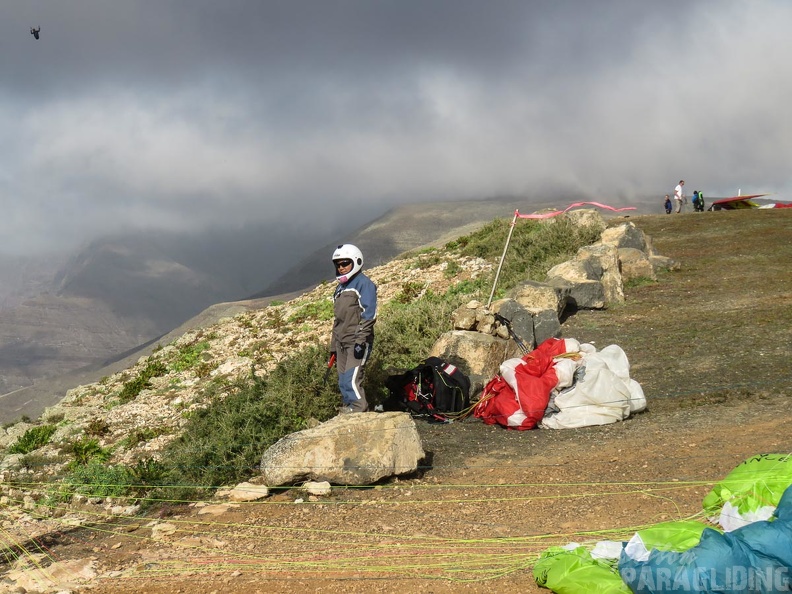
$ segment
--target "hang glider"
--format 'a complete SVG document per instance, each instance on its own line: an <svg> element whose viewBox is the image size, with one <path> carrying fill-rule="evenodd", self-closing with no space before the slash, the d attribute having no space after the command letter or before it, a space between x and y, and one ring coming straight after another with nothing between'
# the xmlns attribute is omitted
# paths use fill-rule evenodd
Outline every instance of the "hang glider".
<svg viewBox="0 0 792 594"><path fill-rule="evenodd" d="M792 203L774 202L766 200L757 200L769 194L758 194L754 195L737 196L713 200L708 209L712 211L723 210L754 209L785 208L792 207Z"/></svg>

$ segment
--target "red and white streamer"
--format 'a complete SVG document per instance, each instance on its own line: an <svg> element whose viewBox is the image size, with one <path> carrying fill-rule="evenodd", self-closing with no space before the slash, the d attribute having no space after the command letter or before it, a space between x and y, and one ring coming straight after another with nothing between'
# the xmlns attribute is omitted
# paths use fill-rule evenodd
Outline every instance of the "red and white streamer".
<svg viewBox="0 0 792 594"><path fill-rule="evenodd" d="M596 202L578 202L570 205L563 210L555 211L547 213L527 214L521 214L517 211L515 211L516 218L535 219L544 219L549 218L563 214L576 207L587 205L592 205L601 208L617 212L636 209L636 207L629 207L617 208Z"/></svg>

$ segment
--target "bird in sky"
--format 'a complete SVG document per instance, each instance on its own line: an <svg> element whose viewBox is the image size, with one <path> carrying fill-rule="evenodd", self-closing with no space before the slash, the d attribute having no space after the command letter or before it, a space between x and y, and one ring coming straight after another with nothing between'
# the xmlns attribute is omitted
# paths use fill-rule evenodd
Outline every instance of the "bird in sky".
<svg viewBox="0 0 792 594"><path fill-rule="evenodd" d="M40 37L39 35L40 31L40 27L30 27L30 32L34 37L37 41Z"/></svg>

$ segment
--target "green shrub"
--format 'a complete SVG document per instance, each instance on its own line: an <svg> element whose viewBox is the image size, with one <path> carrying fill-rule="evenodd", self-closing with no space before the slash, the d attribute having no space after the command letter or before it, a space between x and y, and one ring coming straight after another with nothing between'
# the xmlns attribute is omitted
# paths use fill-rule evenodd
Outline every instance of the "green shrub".
<svg viewBox="0 0 792 594"><path fill-rule="evenodd" d="M383 400L387 395L384 385L387 377L396 371L400 372L413 367L425 359L434 343L441 334L452 329L451 313L464 302L465 298L455 293L449 292L440 296L428 290L422 298L405 304L394 301L383 306L378 316L375 342L372 357L367 367L364 385L369 402L372 406Z"/></svg>
<svg viewBox="0 0 792 594"><path fill-rule="evenodd" d="M453 278L459 275L463 268L454 260L450 260L447 262L447 266L443 273L445 278Z"/></svg>
<svg viewBox="0 0 792 594"><path fill-rule="evenodd" d="M416 260L412 267L416 269L423 270L444 262L444 258L442 254L433 248L431 252L422 254Z"/></svg>
<svg viewBox="0 0 792 594"><path fill-rule="evenodd" d="M417 299L426 286L423 283L411 281L403 283L401 290L398 294L394 296L393 301L402 304L407 304Z"/></svg>
<svg viewBox="0 0 792 594"><path fill-rule="evenodd" d="M50 439L57 429L56 425L40 425L29 429L8 448L7 452L10 454L27 454L43 446L48 444Z"/></svg>
<svg viewBox="0 0 792 594"><path fill-rule="evenodd" d="M90 420L85 428L85 434L90 436L101 437L108 434L110 430L109 424L103 419L98 417Z"/></svg>
<svg viewBox="0 0 792 594"><path fill-rule="evenodd" d="M176 372L184 371L197 366L203 361L201 355L211 347L209 341L200 341L186 346L181 349L171 365L171 369Z"/></svg>
<svg viewBox="0 0 792 594"><path fill-rule="evenodd" d="M289 324L293 324L303 322L307 320L314 320L325 321L333 319L334 315L334 304L332 300L326 299L307 303L302 306L286 320Z"/></svg>
<svg viewBox="0 0 792 594"><path fill-rule="evenodd" d="M134 466L128 467L128 471L132 477L136 491L140 496L154 488L166 484L168 473L168 469L164 463L158 460L151 458L146 458L137 461Z"/></svg>
<svg viewBox="0 0 792 594"><path fill-rule="evenodd" d="M50 414L45 418L42 419L48 424L58 424L62 422L65 418L65 413L61 412L55 412Z"/></svg>
<svg viewBox="0 0 792 594"><path fill-rule="evenodd" d="M554 266L571 258L579 248L597 241L602 233L594 226L578 226L566 217L561 216L550 221L518 220L514 228L499 280L498 290L502 293L525 279L544 280L547 271ZM511 221L504 219L498 219L486 225L482 229L466 238L460 244L459 253L464 256L477 257L496 263L500 260L507 237Z"/></svg>
<svg viewBox="0 0 792 594"><path fill-rule="evenodd" d="M65 492L61 491L61 495L81 494L90 497L123 497L131 495L135 491L134 487L135 483L134 477L127 467L123 465L106 465L99 461L93 460L86 464L74 467L68 475L63 479L63 485Z"/></svg>
<svg viewBox="0 0 792 594"><path fill-rule="evenodd" d="M118 397L121 404L127 403L135 399L143 389L149 388L151 384L150 380L154 377L158 377L166 374L168 370L166 365L160 361L150 361L137 377L124 383Z"/></svg>
<svg viewBox="0 0 792 594"><path fill-rule="evenodd" d="M132 448L141 443L147 442L161 435L165 432L162 428L139 427L131 431L122 442L123 445L128 448Z"/></svg>
<svg viewBox="0 0 792 594"><path fill-rule="evenodd" d="M262 322L262 326L266 328L282 332L288 327L287 322L281 309L266 309L267 318Z"/></svg>
<svg viewBox="0 0 792 594"><path fill-rule="evenodd" d="M68 501L73 495L78 494L90 497L106 497L129 498L135 500L148 497L151 492L163 485L167 474L167 469L163 463L150 458L139 460L134 466L118 465L108 465L98 460L92 460L86 464L72 467L57 487L49 495L50 503L60 503Z"/></svg>
<svg viewBox="0 0 792 594"><path fill-rule="evenodd" d="M334 415L340 399L334 378L325 385L323 379L328 352L314 345L297 352L294 356L278 365L266 379L249 378L236 385L233 393L190 416L182 436L169 445L163 458L172 466L168 482L170 486L193 485L196 491L205 491L221 485L234 483L253 474L263 451L283 436L306 427L308 419L313 418L323 421Z"/></svg>
<svg viewBox="0 0 792 594"><path fill-rule="evenodd" d="M20 467L31 472L35 472L55 462L52 458L42 455L34 453L23 455L18 464Z"/></svg>
<svg viewBox="0 0 792 594"><path fill-rule="evenodd" d="M74 456L74 461L69 465L72 467L87 465L92 462L104 462L110 457L111 453L108 449L101 447L97 439L85 437L68 446L65 450Z"/></svg>

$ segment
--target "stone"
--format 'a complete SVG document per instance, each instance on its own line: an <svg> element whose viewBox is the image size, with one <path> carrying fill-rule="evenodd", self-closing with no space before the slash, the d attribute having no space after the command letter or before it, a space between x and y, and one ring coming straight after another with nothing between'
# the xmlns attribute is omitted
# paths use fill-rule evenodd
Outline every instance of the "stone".
<svg viewBox="0 0 792 594"><path fill-rule="evenodd" d="M269 488L265 485L258 485L247 482L242 482L234 487L227 495L228 499L232 501L241 502L255 501L265 498L269 495Z"/></svg>
<svg viewBox="0 0 792 594"><path fill-rule="evenodd" d="M490 379L498 373L500 365L503 361L514 356L518 350L516 344L512 340L507 341L491 335L468 331L455 330L441 335L430 350L429 356L435 356L455 365L467 375L471 382L471 397L479 394Z"/></svg>
<svg viewBox="0 0 792 594"><path fill-rule="evenodd" d="M565 215L572 223L579 227L588 226L594 227L601 231L606 229L607 223L599 211L592 209L579 209L568 211Z"/></svg>
<svg viewBox="0 0 792 594"><path fill-rule="evenodd" d="M594 280L571 281L561 278L553 278L548 282L553 286L566 293L568 306L580 309L601 309L606 307L605 291L602 282Z"/></svg>
<svg viewBox="0 0 792 594"><path fill-rule="evenodd" d="M512 299L520 305L530 311L535 310L555 309L560 316L566 305L565 297L553 287L548 284L527 280L514 287L507 293L507 297ZM508 318L507 314L501 314Z"/></svg>
<svg viewBox="0 0 792 594"><path fill-rule="evenodd" d="M316 496L325 496L330 494L332 489L331 484L327 481L317 482L313 481L309 481L302 485L302 489L306 491L309 495Z"/></svg>
<svg viewBox="0 0 792 594"><path fill-rule="evenodd" d="M528 351L532 350L536 344L534 336L534 325L532 313L516 300L507 298L493 302L492 307L493 312L508 320L512 331L523 344ZM505 339L512 339L505 324L498 327L504 330L505 334L498 333L498 336ZM556 291L550 287L545 285L544 287L556 295ZM555 310L555 307L548 308Z"/></svg>
<svg viewBox="0 0 792 594"><path fill-rule="evenodd" d="M666 270L673 271L680 270L681 264L671 258L653 254L648 257L656 273L658 270Z"/></svg>
<svg viewBox="0 0 792 594"><path fill-rule="evenodd" d="M618 248L602 243L598 243L593 245L580 248L576 256L577 260L586 260L595 272L595 280L602 281L606 303L617 303L624 302L623 279L620 265Z"/></svg>
<svg viewBox="0 0 792 594"><path fill-rule="evenodd" d="M549 338L560 338L562 333L560 323L557 315L554 310L542 310L533 315L534 334L537 346Z"/></svg>
<svg viewBox="0 0 792 594"><path fill-rule="evenodd" d="M573 282L578 282L590 280L599 280L600 276L594 266L590 262L583 260L569 260L553 267L547 272L548 284L552 285L551 280L555 278L561 278Z"/></svg>
<svg viewBox="0 0 792 594"><path fill-rule="evenodd" d="M646 253L640 250L633 248L618 248L618 254L622 272L622 276L625 281L641 278L648 278L656 281L656 273L654 268Z"/></svg>
<svg viewBox="0 0 792 594"><path fill-rule="evenodd" d="M264 483L270 486L288 485L307 480L346 485L370 485L385 477L414 472L425 455L414 421L409 414L401 412L376 412L339 415L312 429L306 429L289 435L279 440L263 454L260 466Z"/></svg>
<svg viewBox="0 0 792 594"><path fill-rule="evenodd" d="M607 229L602 233L600 241L604 244L613 246L617 248L625 248L627 247L637 249L648 254L652 254L651 242L642 230L638 229L632 222L626 222L621 224Z"/></svg>
<svg viewBox="0 0 792 594"><path fill-rule="evenodd" d="M463 305L453 312L451 317L453 326L455 329L466 330L474 330L476 327L477 318L476 317L476 310Z"/></svg>

